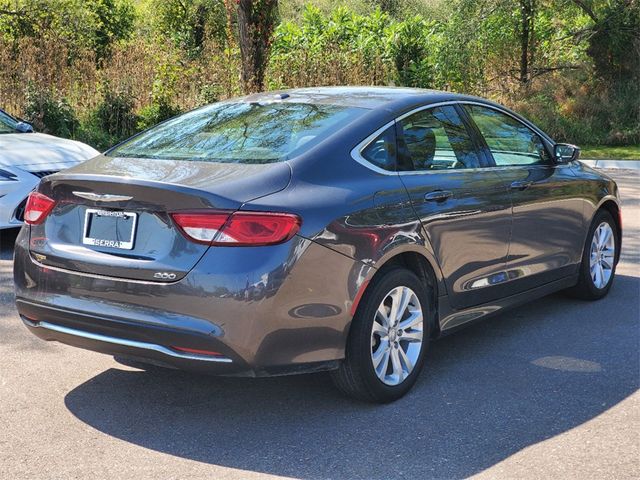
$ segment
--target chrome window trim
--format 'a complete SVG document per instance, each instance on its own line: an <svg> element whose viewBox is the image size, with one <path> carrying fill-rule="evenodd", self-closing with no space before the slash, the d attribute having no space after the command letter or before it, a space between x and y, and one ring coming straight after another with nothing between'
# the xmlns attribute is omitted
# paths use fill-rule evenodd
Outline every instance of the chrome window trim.
<svg viewBox="0 0 640 480"><path fill-rule="evenodd" d="M385 175L427 175L432 174L474 172L491 170L496 171L503 169L522 169L534 167L551 168L557 167L556 163L544 164L516 165L479 167L467 169L448 169L428 171L391 171L380 168L370 162L362 156L362 151L382 133L388 128L400 121L414 114L424 110L435 108L440 106L457 105L476 105L495 110L508 116L527 127L547 142L553 143L552 139L534 125L529 122L525 122L513 114L498 106L485 103L468 100L449 100L451 101L438 102L420 106L413 109L397 117L375 131L363 140L351 150L350 154L353 159L365 167L377 173Z"/></svg>
<svg viewBox="0 0 640 480"><path fill-rule="evenodd" d="M106 335L98 334L66 327L59 325L43 321L34 322L30 321L24 321L34 328L40 328L64 334L96 341L117 345L141 349L153 351L172 357L188 360L193 360L218 363L232 363L232 359L222 356L217 357L179 352L161 345L119 338Z"/></svg>

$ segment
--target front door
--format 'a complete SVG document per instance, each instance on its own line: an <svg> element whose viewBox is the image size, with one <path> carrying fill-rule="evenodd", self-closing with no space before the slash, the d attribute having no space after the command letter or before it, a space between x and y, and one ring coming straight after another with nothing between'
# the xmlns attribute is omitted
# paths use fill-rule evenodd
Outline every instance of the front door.
<svg viewBox="0 0 640 480"><path fill-rule="evenodd" d="M570 165L556 165L540 135L514 117L493 108L476 105L465 105L465 109L479 130L492 156L496 172L503 181L504 187L510 190L513 208L513 223L507 268L509 275L515 279L511 293L518 293L575 273L580 259L585 233L580 194Z"/></svg>

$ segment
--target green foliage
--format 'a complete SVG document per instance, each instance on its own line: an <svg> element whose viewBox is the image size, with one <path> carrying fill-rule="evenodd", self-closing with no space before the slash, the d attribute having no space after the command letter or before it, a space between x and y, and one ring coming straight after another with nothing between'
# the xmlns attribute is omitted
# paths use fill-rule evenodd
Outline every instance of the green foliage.
<svg viewBox="0 0 640 480"><path fill-rule="evenodd" d="M95 111L95 117L97 125L103 131L119 140L129 137L136 132L136 127L138 120L137 116L134 112L134 98L130 91L122 90L114 90L108 82L104 82L102 100L98 105Z"/></svg>
<svg viewBox="0 0 640 480"><path fill-rule="evenodd" d="M303 13L301 23L283 22L275 31L271 58L273 69L280 69L289 64L289 72L295 72L297 68L302 69L306 66L297 66L301 59L306 60L313 56L314 62L343 65L347 68L363 67L374 72L374 83L396 83L409 86L426 87L434 86L433 62L430 53L435 45L435 24L417 15L402 21L395 20L388 14L377 8L368 15L360 15L344 7L338 7L328 15L322 13L318 8L308 5Z"/></svg>
<svg viewBox="0 0 640 480"><path fill-rule="evenodd" d="M430 51L433 52L435 43L433 39L435 26L418 15L401 22L394 23L387 31L388 47L397 71L398 83L402 85L425 88L434 87L435 74L433 62L430 57Z"/></svg>
<svg viewBox="0 0 640 480"><path fill-rule="evenodd" d="M589 41L588 53L593 60L597 74L603 78L618 81L622 79L633 78L640 82L640 4L635 0L612 0L603 4L601 8L593 11L595 18L595 27Z"/></svg>
<svg viewBox="0 0 640 480"><path fill-rule="evenodd" d="M613 147L603 146L592 147L590 146L581 147L581 158L586 159L608 159L631 160L640 161L640 144L624 146Z"/></svg>
<svg viewBox="0 0 640 480"><path fill-rule="evenodd" d="M139 120L137 126L138 130L143 130L174 116L180 113L181 109L173 104L173 99L175 95L179 75L182 73L179 65L170 61L159 66L153 83L151 97L151 104L140 110L139 115Z"/></svg>
<svg viewBox="0 0 640 480"><path fill-rule="evenodd" d="M39 88L32 84L28 84L26 94L26 102L24 106L24 113L27 120L34 125L38 131L68 138L72 137L79 124L74 111L64 97L60 96L57 92L44 88Z"/></svg>
<svg viewBox="0 0 640 480"><path fill-rule="evenodd" d="M143 130L155 125L163 121L178 115L181 111L179 108L169 104L163 103L154 103L141 109L139 113L139 120L137 126L138 130Z"/></svg>
<svg viewBox="0 0 640 480"><path fill-rule="evenodd" d="M49 39L66 43L72 52L84 48L95 50L96 60L100 61L108 55L115 42L128 39L132 33L135 19L134 7L130 0L94 0L90 2L79 0L0 0L0 25L0 33L6 40L15 41L25 38Z"/></svg>
<svg viewBox="0 0 640 480"><path fill-rule="evenodd" d="M197 55L201 52L206 39L210 37L222 43L226 42L226 15L223 0L150 0L147 13L153 18L153 24L159 36L170 38L175 46L184 50L191 56Z"/></svg>
<svg viewBox="0 0 640 480"><path fill-rule="evenodd" d="M214 103L220 100L223 95L223 89L219 85L211 84L204 84L200 89L198 96L198 105L205 105Z"/></svg>
<svg viewBox="0 0 640 480"><path fill-rule="evenodd" d="M135 12L133 4L128 1L108 0L93 0L90 2L86 2L87 7L93 15L94 19L94 28L92 38L93 47L96 53L97 60L102 60L110 55L113 44L118 41L129 39L132 33L135 19Z"/></svg>
<svg viewBox="0 0 640 480"><path fill-rule="evenodd" d="M244 13L254 22L245 49L261 47L252 71L261 74L262 55L268 55L265 79L268 88L347 84L402 85L457 91L491 98L524 113L559 140L617 145L640 142L640 6L637 0L315 0L279 0L280 23L271 37L262 27L274 16L273 0L252 0ZM241 74L244 56L237 30L239 0L0 0L0 104L17 114L32 119L41 130L83 139L102 149L137 131L191 108L238 94L246 80Z"/></svg>
<svg viewBox="0 0 640 480"><path fill-rule="evenodd" d="M131 93L125 90L114 90L108 81L101 83L102 98L99 104L83 118L81 119L79 127L75 133L74 138L94 146L98 150L103 151L129 137L138 131L139 116L134 113L134 99Z"/></svg>
<svg viewBox="0 0 640 480"><path fill-rule="evenodd" d="M516 109L541 126L557 140L579 144L624 145L640 145L640 86L634 82L621 83L613 87L590 81L582 76L582 84L570 78L545 82L527 97L515 102Z"/></svg>

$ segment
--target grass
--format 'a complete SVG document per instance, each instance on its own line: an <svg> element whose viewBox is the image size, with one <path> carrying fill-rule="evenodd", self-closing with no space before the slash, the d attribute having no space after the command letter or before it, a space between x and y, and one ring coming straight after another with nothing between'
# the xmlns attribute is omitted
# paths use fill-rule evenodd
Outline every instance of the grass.
<svg viewBox="0 0 640 480"><path fill-rule="evenodd" d="M617 146L613 147L607 146L586 146L581 149L581 159L602 159L625 160L640 160L640 145L633 145L631 146Z"/></svg>

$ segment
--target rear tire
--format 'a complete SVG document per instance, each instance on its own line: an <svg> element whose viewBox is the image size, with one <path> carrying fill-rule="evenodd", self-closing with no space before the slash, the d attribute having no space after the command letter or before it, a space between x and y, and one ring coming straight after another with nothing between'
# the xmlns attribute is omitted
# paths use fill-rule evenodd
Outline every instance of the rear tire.
<svg viewBox="0 0 640 480"><path fill-rule="evenodd" d="M332 372L332 378L336 386L348 396L367 402L386 403L399 399L412 388L422 368L430 337L429 292L427 288L414 273L403 268L394 268L381 274L372 281L362 298L353 320L345 354L345 358L338 370Z"/></svg>
<svg viewBox="0 0 640 480"><path fill-rule="evenodd" d="M601 209L595 215L589 230L584 248L579 273L579 279L577 285L568 290L568 293L577 298L588 300L598 300L607 295L613 283L617 264L616 260L618 256L619 240L619 232L611 214L607 211Z"/></svg>

